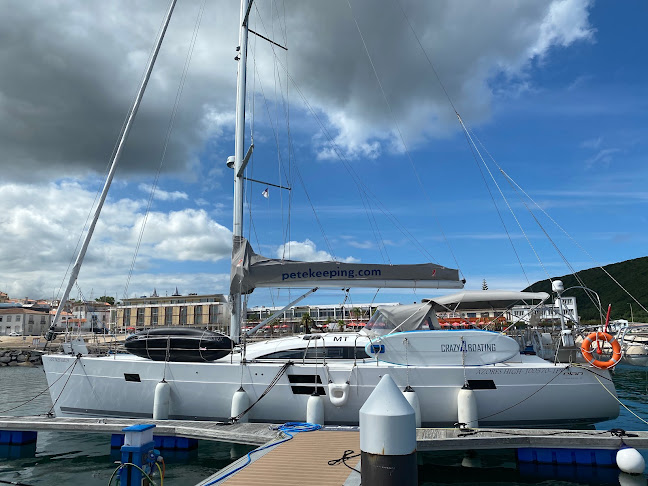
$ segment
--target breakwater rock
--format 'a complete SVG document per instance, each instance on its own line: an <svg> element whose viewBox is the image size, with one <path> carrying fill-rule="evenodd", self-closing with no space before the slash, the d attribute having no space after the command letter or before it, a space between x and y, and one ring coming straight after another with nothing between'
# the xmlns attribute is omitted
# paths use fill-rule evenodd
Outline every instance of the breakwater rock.
<svg viewBox="0 0 648 486"><path fill-rule="evenodd" d="M0 367L9 366L29 366L42 365L42 361L41 357L43 352L38 350L20 349L15 349L13 350L0 350Z"/></svg>

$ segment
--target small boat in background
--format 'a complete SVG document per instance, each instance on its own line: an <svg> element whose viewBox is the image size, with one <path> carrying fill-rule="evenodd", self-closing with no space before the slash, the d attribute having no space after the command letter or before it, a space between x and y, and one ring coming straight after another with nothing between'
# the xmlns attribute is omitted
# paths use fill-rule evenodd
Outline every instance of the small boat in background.
<svg viewBox="0 0 648 486"><path fill-rule="evenodd" d="M125 341L126 350L134 355L158 361L200 362L217 360L231 353L234 345L233 341L226 335L211 331L192 328L163 327L144 330L128 337Z"/></svg>

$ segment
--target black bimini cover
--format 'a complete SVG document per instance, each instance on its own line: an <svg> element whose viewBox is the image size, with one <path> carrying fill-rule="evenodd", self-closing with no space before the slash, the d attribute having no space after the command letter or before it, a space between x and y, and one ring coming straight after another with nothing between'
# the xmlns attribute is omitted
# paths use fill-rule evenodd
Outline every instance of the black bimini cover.
<svg viewBox="0 0 648 486"><path fill-rule="evenodd" d="M127 351L138 356L158 361L191 362L201 362L217 360L231 353L234 343L228 336L220 333L192 328L180 327L163 327L143 330L125 339L125 346Z"/></svg>

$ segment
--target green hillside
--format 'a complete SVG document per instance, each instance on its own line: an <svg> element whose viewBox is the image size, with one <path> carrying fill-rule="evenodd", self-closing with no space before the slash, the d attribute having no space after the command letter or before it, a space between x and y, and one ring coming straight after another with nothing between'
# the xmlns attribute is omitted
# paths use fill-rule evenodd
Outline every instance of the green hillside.
<svg viewBox="0 0 648 486"><path fill-rule="evenodd" d="M635 322L648 322L648 315L607 275L599 268L592 268L578 272L578 275L587 287L598 293L605 313L608 304L612 304L611 319L631 319L631 304ZM648 257L643 257L604 266L605 270L611 275L631 294L645 307L648 308ZM576 296L579 314L582 320L599 320L599 315L595 306L582 290L578 289L568 290L564 295ZM551 284L549 280L544 280L535 283L524 290L537 292L542 291L551 293ZM565 289L580 285L572 274L554 278L563 281Z"/></svg>

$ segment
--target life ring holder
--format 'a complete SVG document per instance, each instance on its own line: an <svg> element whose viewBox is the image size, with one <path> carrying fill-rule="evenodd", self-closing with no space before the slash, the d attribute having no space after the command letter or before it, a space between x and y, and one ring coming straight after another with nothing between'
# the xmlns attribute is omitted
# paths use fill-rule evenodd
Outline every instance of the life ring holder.
<svg viewBox="0 0 648 486"><path fill-rule="evenodd" d="M618 340L610 334L603 332L593 332L584 339L581 346L581 351L585 360L593 366L602 369L607 369L613 367L618 364L622 356L621 346ZM604 361L596 360L593 355L593 351L591 350L593 342L599 340L604 341L610 344L613 350L613 354L609 361Z"/></svg>

